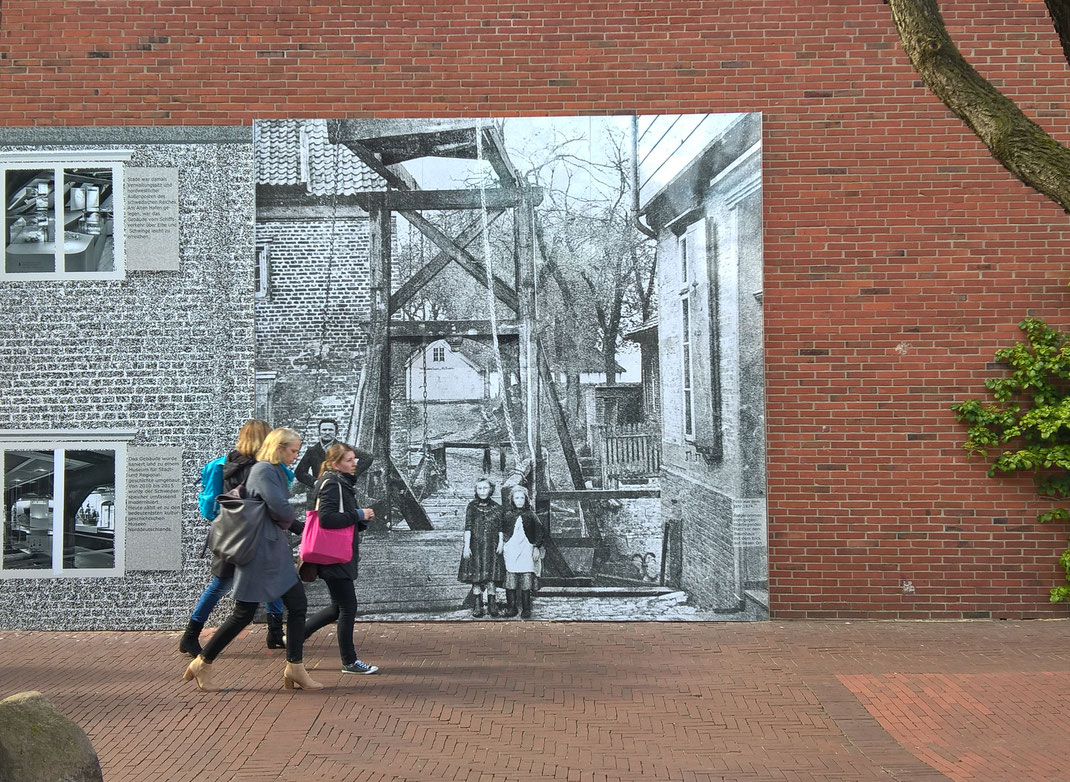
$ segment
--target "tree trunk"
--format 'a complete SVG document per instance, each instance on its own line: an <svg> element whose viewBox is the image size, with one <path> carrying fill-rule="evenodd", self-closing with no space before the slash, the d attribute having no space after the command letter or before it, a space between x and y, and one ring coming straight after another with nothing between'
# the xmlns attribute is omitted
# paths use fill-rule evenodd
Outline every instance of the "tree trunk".
<svg viewBox="0 0 1070 782"><path fill-rule="evenodd" d="M1070 150L1062 146L1031 120L1011 101L980 75L962 56L950 38L935 0L888 0L904 48L914 67L925 83L949 109L961 118L987 146L998 161L1025 184L1053 200L1070 214Z"/></svg>
<svg viewBox="0 0 1070 782"><path fill-rule="evenodd" d="M616 385L617 381L616 372L617 363L616 360L616 348L617 332L609 333L608 331L604 336L603 350L604 360L604 367L606 378L606 385Z"/></svg>
<svg viewBox="0 0 1070 782"><path fill-rule="evenodd" d="M1070 4L1065 0L1044 0L1060 41L1064 56L1070 65Z"/></svg>

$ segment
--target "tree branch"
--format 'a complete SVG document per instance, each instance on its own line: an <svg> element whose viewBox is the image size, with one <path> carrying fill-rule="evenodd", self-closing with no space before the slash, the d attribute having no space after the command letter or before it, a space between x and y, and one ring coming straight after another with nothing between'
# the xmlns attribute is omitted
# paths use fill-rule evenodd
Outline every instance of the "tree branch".
<svg viewBox="0 0 1070 782"><path fill-rule="evenodd" d="M914 67L925 83L949 109L962 119L989 149L996 160L1025 184L1053 200L1070 214L1070 149L1059 144L980 74L963 58L948 34L936 0L888 0L904 48ZM1047 0L1051 4L1060 5L1059 0Z"/></svg>
<svg viewBox="0 0 1070 782"><path fill-rule="evenodd" d="M1070 65L1070 4L1065 0L1045 0L1048 11L1060 41L1064 55Z"/></svg>

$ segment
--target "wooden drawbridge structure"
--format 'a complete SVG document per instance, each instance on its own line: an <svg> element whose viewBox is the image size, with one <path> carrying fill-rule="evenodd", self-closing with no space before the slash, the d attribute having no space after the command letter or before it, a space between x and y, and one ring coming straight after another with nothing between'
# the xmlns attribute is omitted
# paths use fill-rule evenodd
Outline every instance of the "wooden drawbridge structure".
<svg viewBox="0 0 1070 782"><path fill-rule="evenodd" d="M534 207L542 201L543 191L522 181L506 152L503 140L495 128L458 120L343 120L328 122L329 142L344 145L387 184L384 190L358 193L351 198L369 214L370 232L371 305L368 345L349 439L375 455L368 493L394 499L379 506L377 514L384 526L392 527L395 504L411 530L431 531L434 526L391 454L390 389L393 345L452 337L493 342L506 365L521 380L512 394L503 372L503 404L516 423L514 448L515 460L528 466L516 479L528 485L540 516L552 532L546 564L551 576L570 581L576 576L553 542L540 401L545 400L558 442L566 461L574 490L585 489L584 478L550 368L536 332L535 244ZM432 321L400 321L391 317L451 263L455 263L513 314L508 320ZM455 190L420 190L410 179L389 167L429 156L488 161L497 178L497 187ZM395 285L391 253L393 216L401 216L439 250L436 256L399 285ZM512 211L515 243L513 283L502 279L468 248L481 237L487 226L508 211ZM464 210L475 216L456 236L447 235L423 215L435 210Z"/></svg>

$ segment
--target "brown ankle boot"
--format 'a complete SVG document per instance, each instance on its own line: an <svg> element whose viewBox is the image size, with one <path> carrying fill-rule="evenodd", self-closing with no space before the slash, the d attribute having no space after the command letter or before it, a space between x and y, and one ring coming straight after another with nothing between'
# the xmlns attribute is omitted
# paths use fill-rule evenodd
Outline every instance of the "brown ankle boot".
<svg viewBox="0 0 1070 782"><path fill-rule="evenodd" d="M300 689L309 690L325 688L323 684L312 680L302 663L295 663L287 662L284 671L284 689L292 689L296 686Z"/></svg>
<svg viewBox="0 0 1070 782"><path fill-rule="evenodd" d="M212 676L212 667L211 663L207 662L203 656L199 656L190 663L185 672L183 678L188 681L196 679L198 688L203 691L216 691L218 688L214 686L211 680Z"/></svg>

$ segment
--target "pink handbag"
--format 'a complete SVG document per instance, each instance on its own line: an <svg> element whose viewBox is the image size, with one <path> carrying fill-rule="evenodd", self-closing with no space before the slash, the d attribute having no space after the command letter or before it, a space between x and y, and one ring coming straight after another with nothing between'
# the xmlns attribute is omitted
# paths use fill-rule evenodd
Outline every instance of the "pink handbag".
<svg viewBox="0 0 1070 782"><path fill-rule="evenodd" d="M305 524L299 549L299 555L302 561L321 565L338 564L350 561L353 557L353 544L354 526L349 526L338 529L330 529L322 527L319 522L319 498L315 510L307 510ZM342 489L339 483L339 509L343 508Z"/></svg>

